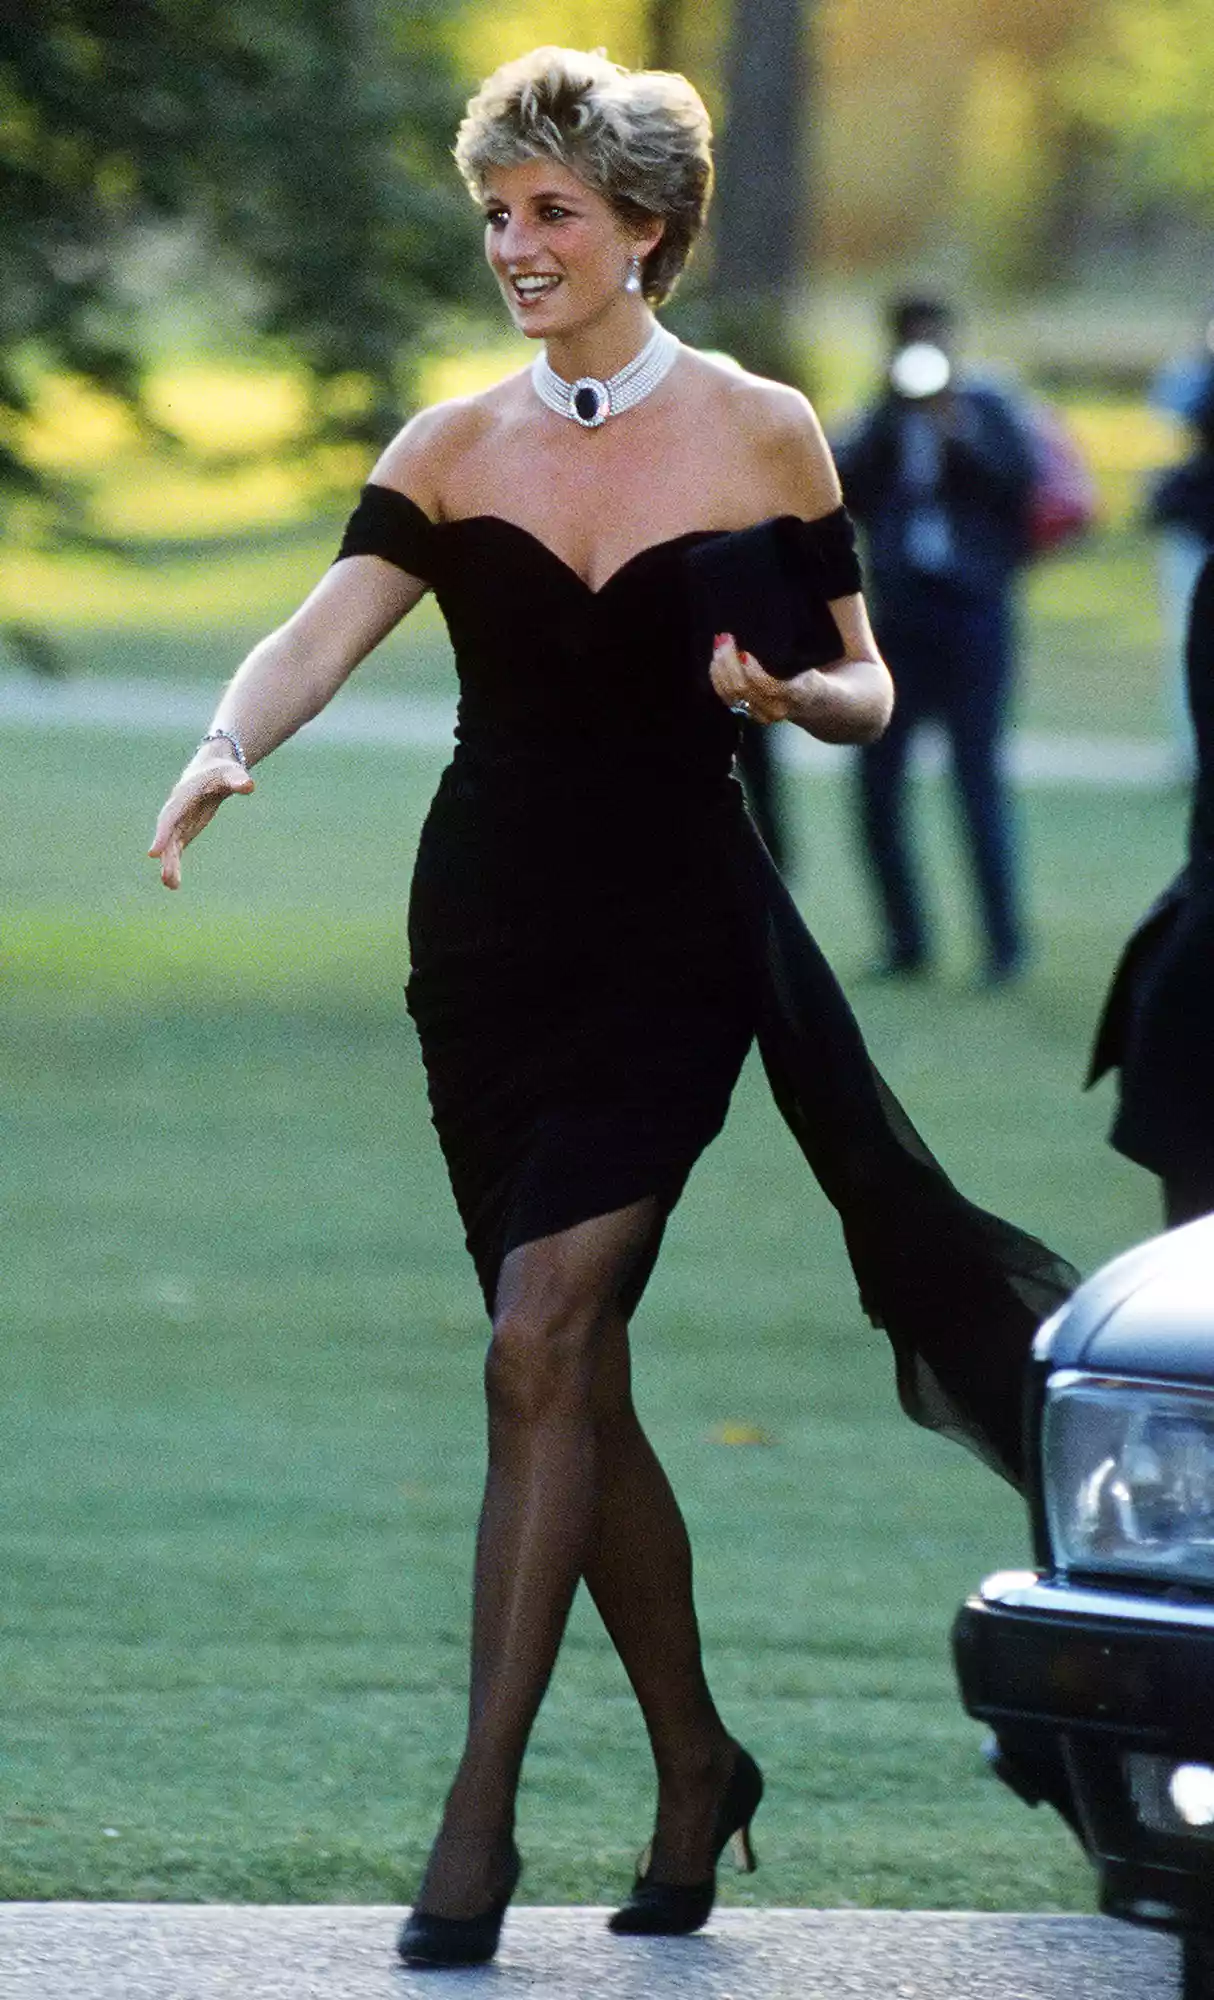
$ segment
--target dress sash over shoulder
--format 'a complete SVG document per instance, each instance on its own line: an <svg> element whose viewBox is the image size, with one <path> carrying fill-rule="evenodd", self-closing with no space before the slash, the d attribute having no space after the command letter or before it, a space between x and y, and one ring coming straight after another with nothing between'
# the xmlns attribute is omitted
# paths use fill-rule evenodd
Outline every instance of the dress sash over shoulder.
<svg viewBox="0 0 1214 2000"><path fill-rule="evenodd" d="M829 608L831 601L860 592L862 585L852 524L843 506L811 522L792 515L775 516L744 529L707 535L685 553L692 641L697 658L710 659L716 632L729 632L777 678L788 678L812 666L823 666L839 660L844 650L841 633Z"/></svg>
<svg viewBox="0 0 1214 2000"><path fill-rule="evenodd" d="M845 507L841 505L830 513L811 521L788 517L790 539L803 565L807 584L826 600L859 593L863 587L853 522Z"/></svg>
<svg viewBox="0 0 1214 2000"><path fill-rule="evenodd" d="M420 580L431 582L436 526L416 503L397 490L369 482L364 486L356 506L347 523L336 559L370 553L390 562Z"/></svg>

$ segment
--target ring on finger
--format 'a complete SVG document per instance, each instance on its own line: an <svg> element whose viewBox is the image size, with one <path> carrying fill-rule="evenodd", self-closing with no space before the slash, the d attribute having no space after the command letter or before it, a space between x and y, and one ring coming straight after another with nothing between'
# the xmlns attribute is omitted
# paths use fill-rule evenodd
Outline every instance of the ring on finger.
<svg viewBox="0 0 1214 2000"><path fill-rule="evenodd" d="M750 719L752 713L751 705L746 698L741 698L730 705L730 713Z"/></svg>

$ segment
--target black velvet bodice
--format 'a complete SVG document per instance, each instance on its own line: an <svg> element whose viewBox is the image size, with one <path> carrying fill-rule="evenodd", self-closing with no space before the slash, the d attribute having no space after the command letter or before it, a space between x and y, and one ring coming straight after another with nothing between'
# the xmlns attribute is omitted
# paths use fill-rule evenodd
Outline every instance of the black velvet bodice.
<svg viewBox="0 0 1214 2000"><path fill-rule="evenodd" d="M584 774L610 772L640 782L648 771L668 783L727 776L737 747L739 724L711 688L708 657L697 657L685 555L729 531L689 531L642 549L622 564L596 591L531 531L493 513L434 523L410 499L392 489L370 484L365 489L343 539L340 556L369 552L383 556L432 586L450 634L461 684L456 744L482 761L519 760ZM804 564L805 591L835 597L860 588L850 527L842 508L812 523L781 517Z"/></svg>

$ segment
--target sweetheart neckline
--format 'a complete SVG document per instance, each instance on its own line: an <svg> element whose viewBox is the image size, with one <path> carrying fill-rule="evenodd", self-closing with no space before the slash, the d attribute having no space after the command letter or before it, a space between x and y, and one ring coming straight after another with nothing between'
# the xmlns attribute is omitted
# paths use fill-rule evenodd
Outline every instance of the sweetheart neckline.
<svg viewBox="0 0 1214 2000"><path fill-rule="evenodd" d="M491 511L434 521L411 496L398 489L368 482L409 506L431 532L447 531L471 525L495 524L522 536L545 555L590 598L602 597L618 579L644 558L685 544L748 531L752 527L768 526L779 520L790 520L812 526L813 522L789 513L767 517L738 529L719 528L691 529L643 546L631 554L597 586L593 586L580 572L537 534L520 523Z"/></svg>
<svg viewBox="0 0 1214 2000"><path fill-rule="evenodd" d="M721 528L687 530L637 549L595 586L579 570L532 530L506 517L489 512L429 523L437 531L487 524L503 527L523 537L552 561L591 598L602 597L618 579L644 558L695 541L700 541L738 531Z"/></svg>

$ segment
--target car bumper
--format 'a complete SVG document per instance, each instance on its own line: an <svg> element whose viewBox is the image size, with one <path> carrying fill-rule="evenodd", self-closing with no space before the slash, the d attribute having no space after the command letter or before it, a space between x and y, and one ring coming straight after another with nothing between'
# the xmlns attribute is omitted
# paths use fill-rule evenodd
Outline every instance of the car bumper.
<svg viewBox="0 0 1214 2000"><path fill-rule="evenodd" d="M1177 1805L1173 1786L1180 1766L1209 1770L1214 1787L1214 1605L1069 1584L1024 1571L990 1577L962 1608L953 1629L954 1656L963 1700L970 1713L992 1725L1002 1756L995 1766L1024 1797L1043 1796L1064 1809L1100 1872L1102 1907L1109 1913L1170 1928L1214 1930L1214 1821L1194 1824Z"/></svg>

